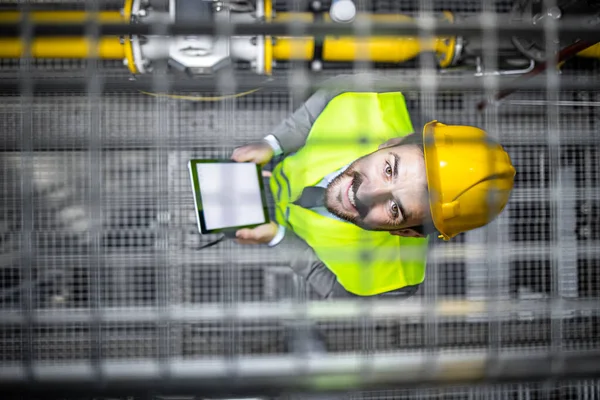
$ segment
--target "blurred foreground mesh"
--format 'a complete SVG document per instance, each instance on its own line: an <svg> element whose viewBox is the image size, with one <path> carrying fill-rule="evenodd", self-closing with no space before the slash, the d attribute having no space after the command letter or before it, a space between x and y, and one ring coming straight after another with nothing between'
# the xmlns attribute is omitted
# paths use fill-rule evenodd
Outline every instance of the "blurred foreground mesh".
<svg viewBox="0 0 600 400"><path fill-rule="evenodd" d="M99 381L109 370L93 369L103 362L117 362L155 377L169 362L187 362L219 360L213 367L215 376L236 378L263 364L266 356L284 356L284 322L308 318L302 311L320 303L267 248L239 246L229 240L200 252L195 249L217 237L198 234L186 162L191 158L228 158L234 147L261 138L300 104L297 92L270 90L216 102L184 101L133 93L43 93L0 96L0 373L16 366L81 366L63 373L88 373ZM599 169L600 95L598 91L540 90L520 91L481 114L474 106L488 94L482 88L448 92L412 91L405 96L436 111L434 116L442 122L481 126L501 141L517 168L515 190L505 212L490 226L432 246L426 281L414 300L421 304L471 304L462 302L488 300L491 307L483 312L437 314L426 308L416 315L403 315L405 304L373 314L368 307L341 316L318 314L318 327L326 339L329 355L349 355L368 360L375 354L468 355L480 351L493 357L538 352L557 358L576 350L600 351L598 312L600 289L600 202ZM522 382L441 388L375 388L346 395L354 399L599 399L600 380L555 380L550 374L543 383ZM87 63L47 60L27 67L40 76L125 76L117 62L100 62L90 70ZM430 8L476 13L487 10L507 12L510 2L445 1ZM374 1L371 7L381 12L419 10L419 1ZM569 63L560 78L598 79L598 68ZM400 80L418 80L424 69L408 68L390 73ZM14 78L20 70L18 62L1 61L0 76ZM515 312L502 313L493 306L503 300L517 300ZM277 317L261 316L261 307L282 307ZM545 306L520 311L518 305L536 300ZM169 309L191 311L168 319ZM437 366L433 356L424 371L422 377ZM303 357L296 354L298 375L303 372ZM300 6L276 2L282 10ZM300 312L286 311L289 304L298 305ZM288 74L300 73L305 66L295 66ZM247 370L236 369L242 356ZM237 309L255 312L243 318ZM343 71L326 71L331 76Z"/></svg>

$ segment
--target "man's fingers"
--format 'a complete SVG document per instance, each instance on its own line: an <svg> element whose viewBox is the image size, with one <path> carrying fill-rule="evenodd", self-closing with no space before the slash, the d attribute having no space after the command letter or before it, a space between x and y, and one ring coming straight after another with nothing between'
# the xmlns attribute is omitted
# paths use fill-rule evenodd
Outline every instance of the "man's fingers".
<svg viewBox="0 0 600 400"><path fill-rule="evenodd" d="M256 155L254 151L246 149L240 149L240 151L236 152L235 150L233 154L232 155L232 159L237 162L256 162Z"/></svg>
<svg viewBox="0 0 600 400"><path fill-rule="evenodd" d="M245 159L247 156L247 150L242 148L239 148L234 150L231 157L234 161L241 162L246 161Z"/></svg>
<svg viewBox="0 0 600 400"><path fill-rule="evenodd" d="M273 150L266 144L251 144L237 148L232 152L231 159L237 162L251 162L262 165L266 164L272 157Z"/></svg>
<svg viewBox="0 0 600 400"><path fill-rule="evenodd" d="M260 232L257 226L257 228L250 229L246 228L238 230L236 233L236 238L240 240L250 241L253 242L257 242L257 244L260 237Z"/></svg>
<svg viewBox="0 0 600 400"><path fill-rule="evenodd" d="M277 230L277 226L272 223L260 225L251 229L247 228L244 228L237 231L235 237L237 243L242 244L265 244L269 242L275 235L274 229Z"/></svg>
<svg viewBox="0 0 600 400"><path fill-rule="evenodd" d="M246 245L253 245L260 244L259 242L255 240L237 239L236 238L236 242L239 244Z"/></svg>
<svg viewBox="0 0 600 400"><path fill-rule="evenodd" d="M273 174L269 171L263 170L262 172L262 176L265 177L266 177L270 178L272 175Z"/></svg>
<svg viewBox="0 0 600 400"><path fill-rule="evenodd" d="M252 231L249 229L241 229L236 232L236 238L239 239L243 240L254 239L253 236Z"/></svg>

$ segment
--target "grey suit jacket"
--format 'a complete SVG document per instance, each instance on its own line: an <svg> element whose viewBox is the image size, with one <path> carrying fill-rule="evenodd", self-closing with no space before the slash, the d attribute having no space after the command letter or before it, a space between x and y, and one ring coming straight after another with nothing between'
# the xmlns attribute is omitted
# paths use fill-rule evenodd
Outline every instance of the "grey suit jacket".
<svg viewBox="0 0 600 400"><path fill-rule="evenodd" d="M373 92L368 83L384 83L391 78L365 73L365 74L343 75L327 80L328 85L333 89L321 89L316 92L291 115L276 127L271 133L277 140L282 150L284 156L295 152L301 148L305 143L312 126L329 102L337 96L349 91L343 87L350 87L353 82L357 81L361 82L361 89L352 88L352 92ZM311 247L304 241L288 229L285 234L284 238L274 249L279 252L279 256L289 263L290 267L310 285L323 298L354 297L339 284L335 275L320 261ZM412 122L414 128L422 127L426 122L418 111L417 99L405 95ZM396 295L407 296L414 294L416 287L408 287L400 290Z"/></svg>

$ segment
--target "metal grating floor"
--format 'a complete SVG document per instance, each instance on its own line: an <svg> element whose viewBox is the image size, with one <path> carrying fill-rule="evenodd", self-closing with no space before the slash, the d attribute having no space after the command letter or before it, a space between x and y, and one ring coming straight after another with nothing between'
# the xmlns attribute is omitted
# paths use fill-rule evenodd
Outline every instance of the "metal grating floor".
<svg viewBox="0 0 600 400"><path fill-rule="evenodd" d="M268 248L244 247L228 241L198 252L198 248L217 237L198 235L186 163L189 158L227 158L235 147L261 138L298 106L302 96L283 90L260 90L250 95L219 101L184 101L132 92L112 92L100 95L55 92L26 97L0 92L0 369L21 365L29 356L35 365L66 366L92 360L131 362L178 360L187 361L285 355L285 321L267 318L243 319L227 317L215 321L190 318L163 323L152 312L179 306L221 315L251 304L284 306L288 303L317 303L313 292L304 297L290 270ZM493 313L456 316L419 315L405 318L366 314L359 318L321 318L318 325L331 354L369 355L402 352L469 354L481 350L496 354L526 354L538 350L550 354L600 350L598 311L600 304L600 205L599 164L600 94L596 91L561 90L555 98L543 90L519 91L483 114L474 107L486 94L480 89L448 92L406 92L415 103L428 104L441 122L482 126L506 147L518 170L512 199L504 213L490 227L465 234L448 243L437 242L431 251L427 282L416 297L423 302L497 300L529 301L555 299L588 301L592 309L563 308L537 313L523 310L503 319ZM517 383L466 387L372 390L347 394L349 399L600 399L599 380L560 381L544 383ZM478 14L485 10L508 12L510 1L437 1L427 3L428 8ZM34 63L33 72L45 77L87 77L86 62L47 60ZM359 1L359 8L383 12L418 11L424 1ZM598 62L577 61L568 64L561 75L589 83L598 76ZM129 78L119 61L99 64L99 76ZM381 70L399 80L419 81L422 71L409 67L397 71ZM1 60L0 78L13 78L21 66L16 62ZM128 315L96 324L91 318L98 313ZM277 0L276 9L306 9L309 2L289 4ZM14 321L34 311L43 319L26 325ZM290 65L280 75L293 74L298 66ZM310 398L292 393L281 398ZM333 70L324 75L349 72Z"/></svg>

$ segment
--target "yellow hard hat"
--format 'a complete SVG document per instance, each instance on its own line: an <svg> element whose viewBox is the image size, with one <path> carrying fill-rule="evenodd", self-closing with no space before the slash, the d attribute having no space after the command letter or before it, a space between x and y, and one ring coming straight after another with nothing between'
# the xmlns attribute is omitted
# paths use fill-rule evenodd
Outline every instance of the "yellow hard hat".
<svg viewBox="0 0 600 400"><path fill-rule="evenodd" d="M448 126L433 120L426 124L423 131L425 164L429 191L429 200L433 223L443 239L448 240L461 233L484 226L500 214L508 202L513 185L516 172L506 151L497 143L487 136L486 131L470 126Z"/></svg>

